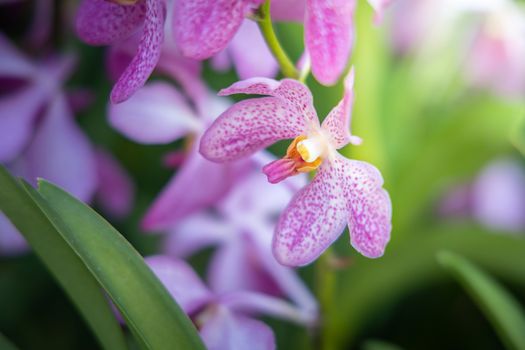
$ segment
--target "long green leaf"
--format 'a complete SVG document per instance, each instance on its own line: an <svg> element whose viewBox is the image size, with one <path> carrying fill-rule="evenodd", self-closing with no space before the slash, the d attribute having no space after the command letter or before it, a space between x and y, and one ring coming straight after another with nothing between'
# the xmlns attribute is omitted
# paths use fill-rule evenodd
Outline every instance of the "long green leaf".
<svg viewBox="0 0 525 350"><path fill-rule="evenodd" d="M144 262L142 258L129 242L98 214L90 208L59 188L45 181L39 181L39 192L52 208L52 212L43 204L42 209L54 223L58 219L52 216L55 211L66 226L61 232L66 240L99 282L119 309L133 333L138 336L141 344L149 349L205 349L194 326L164 287Z"/></svg>
<svg viewBox="0 0 525 350"><path fill-rule="evenodd" d="M448 251L442 251L437 254L439 263L454 276L476 302L490 321L507 348L512 349L521 350L525 349L525 316L522 308L512 295L507 292L497 281L466 259L458 255Z"/></svg>
<svg viewBox="0 0 525 350"><path fill-rule="evenodd" d="M445 280L447 276L435 260L435 254L442 250L453 250L465 256L505 279L525 286L525 264L518 263L525 255L525 240L517 237L486 232L476 227L462 226L451 227L447 226L432 230L419 232L417 236L389 245L383 258L370 260L356 255L352 267L342 272L339 277L340 284L337 289L333 307L334 315L327 321L333 348L338 348L343 344L351 343L373 315L383 308L394 302L404 295L425 286L430 286Z"/></svg>
<svg viewBox="0 0 525 350"><path fill-rule="evenodd" d="M35 252L60 284L82 315L98 339L103 348L110 350L122 350L127 348L121 329L110 308L108 302L99 285L81 261L62 238L53 225L34 202L28 194L4 168L0 166L0 209L18 229L30 244Z"/></svg>
<svg viewBox="0 0 525 350"><path fill-rule="evenodd" d="M0 349L3 350L18 350L18 348L8 339L1 333L0 334Z"/></svg>

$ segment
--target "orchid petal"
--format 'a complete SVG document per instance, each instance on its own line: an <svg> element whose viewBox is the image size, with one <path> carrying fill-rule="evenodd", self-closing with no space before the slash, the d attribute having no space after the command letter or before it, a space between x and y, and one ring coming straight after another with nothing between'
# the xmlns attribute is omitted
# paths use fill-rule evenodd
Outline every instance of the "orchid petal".
<svg viewBox="0 0 525 350"><path fill-rule="evenodd" d="M234 94L246 94L269 95L280 99L290 114L290 119L288 123L300 124L296 126L303 129L308 122L318 126L318 119L317 114L313 105L313 99L310 90L304 84L292 79L285 79L278 81L266 78L251 78L246 80L240 81L233 84L229 87L221 90L218 95L221 96L226 96Z"/></svg>
<svg viewBox="0 0 525 350"><path fill-rule="evenodd" d="M31 137L34 126L34 121L38 115L38 111L44 102L47 93L38 86L30 86L11 95L3 96L0 100L0 129L2 132L2 137L0 137L0 162L8 162L14 160L22 151Z"/></svg>
<svg viewBox="0 0 525 350"><path fill-rule="evenodd" d="M214 203L225 195L240 177L244 176L247 162L241 161L235 164L223 165L210 162L204 158L193 148L188 158L177 174L170 181L148 211L142 222L143 227L147 230L155 230L168 228L182 218L210 205ZM191 189L191 195L189 195L188 189Z"/></svg>
<svg viewBox="0 0 525 350"><path fill-rule="evenodd" d="M272 0L271 5L271 13L272 19L279 21L286 21L303 22L305 17L306 5L306 0Z"/></svg>
<svg viewBox="0 0 525 350"><path fill-rule="evenodd" d="M196 132L202 128L198 118L180 93L168 83L162 82L154 82L137 91L129 100L118 104L110 104L108 113L111 125L132 140L147 144L160 144L169 143L192 132Z"/></svg>
<svg viewBox="0 0 525 350"><path fill-rule="evenodd" d="M112 155L102 150L97 150L95 157L97 165L98 184L97 193L97 198L99 203L107 212L115 217L119 218L127 215L133 207L134 191L133 182L127 173Z"/></svg>
<svg viewBox="0 0 525 350"><path fill-rule="evenodd" d="M312 73L319 82L325 85L331 85L335 83L347 65L354 38L353 19L355 0L337 0L333 1L313 0L307 0L305 28L305 38L306 46L312 61Z"/></svg>
<svg viewBox="0 0 525 350"><path fill-rule="evenodd" d="M137 30L146 17L146 0L140 0L134 5L121 5L111 1L103 0L85 0L79 5L76 21L76 31L80 38L87 43L93 45L108 45L127 38Z"/></svg>
<svg viewBox="0 0 525 350"><path fill-rule="evenodd" d="M353 97L354 69L352 68L348 76L346 77L344 86L345 90L343 98L336 107L335 106L323 122L322 129L326 131L330 138L333 146L337 149L341 148L350 143L357 144L361 144L361 139L351 135L350 131L351 111L352 111Z"/></svg>
<svg viewBox="0 0 525 350"><path fill-rule="evenodd" d="M200 333L208 350L243 350L247 349L256 350L271 350L275 349L275 340L273 332L270 327L262 322L249 318L235 314L223 306L218 306L206 321L203 326Z"/></svg>
<svg viewBox="0 0 525 350"><path fill-rule="evenodd" d="M259 0L220 0L210 1L180 0L175 2L173 28L175 40L180 47L184 55L196 59L206 59L223 50L236 33L245 17L263 1Z"/></svg>
<svg viewBox="0 0 525 350"><path fill-rule="evenodd" d="M383 17L383 13L385 9L390 3L393 0L368 0L369 4L371 5L375 12L375 22L378 23L382 21Z"/></svg>
<svg viewBox="0 0 525 350"><path fill-rule="evenodd" d="M228 48L231 54L237 72L240 79L246 79L254 77L272 77L276 75L278 70L278 65L268 47L258 28L256 23L252 21L244 21Z"/></svg>
<svg viewBox="0 0 525 350"><path fill-rule="evenodd" d="M97 186L96 167L93 151L88 140L75 123L69 107L66 103L64 96L58 95L51 103L47 110L43 120L23 157L27 179L35 184L36 177L42 177L62 187L82 201L89 201Z"/></svg>
<svg viewBox="0 0 525 350"><path fill-rule="evenodd" d="M306 265L318 257L343 231L346 225L347 215L346 201L343 190L344 181L343 176L339 168L325 161L321 167L312 182L297 193L282 214L277 225L273 241L273 252L276 259L283 265L294 266Z"/></svg>
<svg viewBox="0 0 525 350"><path fill-rule="evenodd" d="M229 239L235 229L231 224L215 215L203 211L193 215L183 220L170 229L163 246L163 251L168 255L185 258L202 249L223 243Z"/></svg>
<svg viewBox="0 0 525 350"><path fill-rule="evenodd" d="M15 46L11 43L7 37L0 33L0 56L2 60L0 67L0 76L3 77L25 78L30 79L36 70L32 63L23 56Z"/></svg>
<svg viewBox="0 0 525 350"><path fill-rule="evenodd" d="M376 258L382 256L386 246L390 238L392 210L391 203L388 193L382 188L383 180L379 170L370 164L361 161L351 160L340 157L336 160L345 180L345 197L347 198L348 212L348 222L351 241L352 246L363 255L370 258Z"/></svg>
<svg viewBox="0 0 525 350"><path fill-rule="evenodd" d="M12 223L0 211L0 256L13 256L18 255L25 252L29 250L29 247L23 236L19 233Z"/></svg>
<svg viewBox="0 0 525 350"><path fill-rule="evenodd" d="M191 314L208 302L211 298L211 294L197 274L186 262L163 255L145 257L145 261L176 301L187 314Z"/></svg>
<svg viewBox="0 0 525 350"><path fill-rule="evenodd" d="M220 246L213 256L209 266L208 275L209 284L213 291L218 294L222 294L239 290L248 290L261 292L267 294L278 295L280 290L273 280L262 267L258 254L253 242L248 234L243 234L242 228L238 227L235 232L230 232L230 235L236 235ZM270 237L271 230L267 232Z"/></svg>
<svg viewBox="0 0 525 350"><path fill-rule="evenodd" d="M129 65L120 77L113 88L110 98L113 103L117 103L122 102L129 98L134 92L143 86L151 74L160 58L161 50L164 37L164 19L165 13L163 4L161 0L146 0L146 12L143 30L139 45L136 53Z"/></svg>
<svg viewBox="0 0 525 350"><path fill-rule="evenodd" d="M300 324L312 324L312 321L308 315L303 314L301 310L295 307L291 304L282 299L276 298L265 294L248 291L237 291L232 293L224 294L220 299L221 304L226 306L233 311L251 314L262 314L291 321Z"/></svg>

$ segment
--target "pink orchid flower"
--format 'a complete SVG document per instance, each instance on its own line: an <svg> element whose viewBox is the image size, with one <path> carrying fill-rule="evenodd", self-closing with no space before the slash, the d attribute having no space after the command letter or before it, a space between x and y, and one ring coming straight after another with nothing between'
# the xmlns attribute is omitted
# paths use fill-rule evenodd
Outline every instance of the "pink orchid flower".
<svg viewBox="0 0 525 350"><path fill-rule="evenodd" d="M284 158L270 163L263 168L270 182L275 183L298 173L319 170L311 183L296 194L279 219L273 239L273 252L277 260L285 265L295 266L308 264L319 256L341 233L348 223L352 245L365 256L374 258L381 256L390 237L391 225L391 203L387 192L382 188L383 180L379 171L368 163L344 158L336 151L349 143L359 144L361 139L349 133L350 118L353 96L353 70L345 80L345 93L343 99L330 113L321 126L314 109L311 94L306 86L295 80L287 79L279 81L263 78L256 78L238 82L218 93L222 96L240 93L265 95L269 97L247 99L235 104L222 114L212 125L201 138L200 151L203 156L214 162L227 162L243 158L282 139L294 139Z"/></svg>
<svg viewBox="0 0 525 350"><path fill-rule="evenodd" d="M246 291L237 291L225 293L218 292L205 286L199 277L188 264L183 261L165 256L159 255L146 258L146 262L185 312L189 315L199 329L202 338L208 349L219 350L241 349L270 350L275 349L275 341L273 331L266 324L253 318L257 314L263 314L299 323L303 322L302 316L294 307L284 300L263 294Z"/></svg>
<svg viewBox="0 0 525 350"><path fill-rule="evenodd" d="M313 325L318 317L318 305L311 293L293 270L280 264L273 258L271 246L272 233L279 214L299 189L307 183L305 174L288 179L277 185L272 185L267 182L265 176L258 171L260 164L258 169L253 168L253 172L244 178L220 201L214 206L215 212L202 211L181 221L169 231L163 250L167 255L185 258L198 251L211 246L217 247L211 258L208 270L208 279L211 287L218 292L229 292L237 290L257 291L276 296L285 296L295 304L304 316L309 325ZM261 153L256 155L260 161L268 161L274 158Z"/></svg>

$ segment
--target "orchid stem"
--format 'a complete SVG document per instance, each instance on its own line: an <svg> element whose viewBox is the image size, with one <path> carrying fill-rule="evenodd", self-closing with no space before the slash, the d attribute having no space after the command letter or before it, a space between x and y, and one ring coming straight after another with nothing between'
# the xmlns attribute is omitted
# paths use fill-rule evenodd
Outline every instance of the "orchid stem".
<svg viewBox="0 0 525 350"><path fill-rule="evenodd" d="M325 350L331 350L335 349L334 345L327 330L328 330L327 320L331 317L333 307L333 297L335 290L336 277L335 272L330 263L330 260L332 252L329 247L320 257L316 265L316 289L321 311L321 326L319 330L319 348Z"/></svg>
<svg viewBox="0 0 525 350"><path fill-rule="evenodd" d="M298 79L299 74L296 68L282 47L275 33L272 22L270 11L270 0L266 0L259 9L260 18L258 20L258 24L262 34L270 50L277 61L284 76L289 78Z"/></svg>

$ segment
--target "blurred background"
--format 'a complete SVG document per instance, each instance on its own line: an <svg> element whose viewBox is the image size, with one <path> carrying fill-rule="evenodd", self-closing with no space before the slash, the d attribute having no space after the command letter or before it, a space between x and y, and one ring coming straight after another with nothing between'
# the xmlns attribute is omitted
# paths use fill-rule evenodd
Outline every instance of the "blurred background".
<svg viewBox="0 0 525 350"><path fill-rule="evenodd" d="M393 0L381 21L374 24L372 8L360 0L355 13L356 40L351 60L356 69L355 102L352 118L352 133L365 139L361 147L348 146L341 152L350 158L365 160L380 168L393 203L393 232L385 257L375 260L365 259L349 247L347 234L343 234L324 259L296 271L321 304L321 325L314 329L271 318L262 318L275 331L278 349L503 349L503 343L486 315L453 276L438 264L436 254L449 250L466 257L501 283L522 306L525 302L525 142L525 5L519 1ZM108 122L108 97L114 81L108 71L108 48L87 46L76 37L73 25L77 3L62 1L0 1L0 28L2 39L19 52L14 57L5 44L0 56L0 120L33 110L31 132L17 156L0 158L14 174L28 174L46 177L47 172L77 168L72 186L78 196L104 215L144 257L162 252L166 236L145 234L140 225L145 212L178 169L165 157L187 147L187 139L158 145L137 143L117 131ZM2 217L0 224L0 332L21 349L97 349L99 345L71 303L43 265ZM54 142L39 141L46 133L46 109L36 93L18 97L27 82L7 74L17 70L18 55L48 73L62 64L62 57L73 57L69 68L57 69L49 83L61 85L71 110L72 138L49 136ZM124 179L124 199L108 207L106 195L113 187L87 188L86 161L79 153L52 155L55 150L80 139L94 152L110 157ZM298 60L304 48L302 24L277 22L276 31L293 60ZM236 69L204 61L201 76L214 92L238 80ZM342 84L331 87L320 86L311 76L306 83L312 89L319 116L324 117L342 96ZM188 261L202 277L204 273L215 248L210 247L189 256ZM13 131L8 122L0 122L0 138L7 139ZM99 170L91 175L102 186L104 173L100 158L95 160ZM270 149L278 158L284 154L286 142ZM155 73L151 80L164 80L178 87L177 81ZM31 165L35 158L46 164Z"/></svg>

